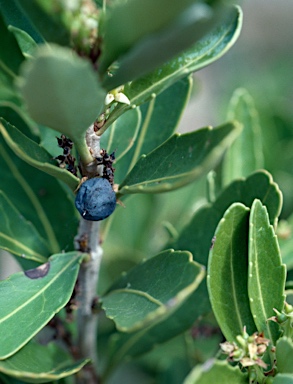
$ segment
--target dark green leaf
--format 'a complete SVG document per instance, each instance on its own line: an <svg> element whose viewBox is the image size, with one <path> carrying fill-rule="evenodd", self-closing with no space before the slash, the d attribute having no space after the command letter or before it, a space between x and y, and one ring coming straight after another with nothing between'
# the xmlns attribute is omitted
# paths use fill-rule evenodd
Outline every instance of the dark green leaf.
<svg viewBox="0 0 293 384"><path fill-rule="evenodd" d="M223 334L229 342L236 342L236 336L242 334L245 326L248 334L252 334L256 329L250 309L247 287L248 271L248 227L249 209L240 203L234 203L225 213L219 224L215 233L216 240L212 249L209 257L207 281L209 296L215 316Z"/></svg>
<svg viewBox="0 0 293 384"><path fill-rule="evenodd" d="M40 34L45 40L62 45L70 45L70 35L68 30L65 25L63 17L65 16L61 11L60 7L54 3L43 0L17 0L18 3L24 14L28 19L33 26Z"/></svg>
<svg viewBox="0 0 293 384"><path fill-rule="evenodd" d="M142 39L150 34L158 32L176 20L179 14L192 4L193 0L183 0L179 2L175 0L150 0L146 2L138 2L134 0L126 2L115 2L113 7L108 8L101 26L101 33L103 37L102 54L100 59L99 68L100 73L104 74L110 65Z"/></svg>
<svg viewBox="0 0 293 384"><path fill-rule="evenodd" d="M228 150L225 156L223 174L224 184L227 184L239 177L246 177L253 172L264 167L264 163L261 136L261 132L258 115L254 105L253 99L245 89L239 89L235 91L230 103L227 118L230 120L236 120L244 126L241 134Z"/></svg>
<svg viewBox="0 0 293 384"><path fill-rule="evenodd" d="M77 232L78 216L73 202L74 195L62 187L57 180L25 163L12 152L6 144L0 134L0 167L1 171L0 188L11 201L11 202L24 217L33 224L40 234L47 242L50 248L50 253L57 253L63 250L73 250L73 238Z"/></svg>
<svg viewBox="0 0 293 384"><path fill-rule="evenodd" d="M1 292L0 301L1 314L0 319L0 331L1 335L0 354L0 359L6 359L15 353L27 343L39 330L45 326L48 322L60 309L64 307L70 298L75 284L80 263L84 255L77 252L72 252L53 255L47 263L43 264L36 269L18 273L12 275L6 280L0 282L0 288Z"/></svg>
<svg viewBox="0 0 293 384"><path fill-rule="evenodd" d="M178 188L191 182L215 166L226 149L240 132L240 127L235 123L228 123L219 127L213 129L209 127L198 130L194 132L181 135L176 134L160 146L146 156L142 156L119 187L120 194L135 193L153 193L164 192Z"/></svg>
<svg viewBox="0 0 293 384"><path fill-rule="evenodd" d="M26 136L37 143L39 142L39 136L38 127L36 123L32 121L22 109L17 105L12 102L8 101L0 101L0 117L4 118L8 122L16 127Z"/></svg>
<svg viewBox="0 0 293 384"><path fill-rule="evenodd" d="M281 210L282 202L282 196L278 186L273 180L270 174L265 171L257 171L246 179L236 180L224 189L213 204L207 204L196 211L192 219L181 232L178 239L168 245L174 248L188 250L192 253L195 260L203 265L207 265L208 255L214 233L218 223L230 205L236 202L239 202L250 208L255 198L260 199L267 208L269 215L271 224L276 223Z"/></svg>
<svg viewBox="0 0 293 384"><path fill-rule="evenodd" d="M7 144L14 152L18 156L23 160L32 166L57 178L65 183L74 191L77 187L79 183L79 179L71 173L64 169L58 167L58 163L52 157L45 149L24 135L15 127L0 118L0 131Z"/></svg>
<svg viewBox="0 0 293 384"><path fill-rule="evenodd" d="M270 224L266 207L263 206L259 200L255 200L251 208L249 236L249 268L248 291L251 309L255 323L259 332L264 332L265 336L270 339L274 346L280 334L278 325L272 321L267 320L274 315L273 308L281 312L283 308L285 298L284 294L286 275L286 270L284 265L282 264L280 252L276 236L273 228Z"/></svg>
<svg viewBox="0 0 293 384"><path fill-rule="evenodd" d="M56 46L42 46L39 50L35 58L29 61L22 67L21 74L22 76L19 82L20 89L28 108L28 110L33 119L39 123L50 127L68 136L74 141L78 141L83 138L86 130L95 120L104 104L105 92L101 87L96 79L96 75L89 62L81 58L75 54L68 48L63 48Z"/></svg>
<svg viewBox="0 0 293 384"><path fill-rule="evenodd" d="M33 39L39 43L44 42L40 36L32 26L29 21L20 8L17 0L1 0L1 12L6 23L6 25L10 25L18 28L24 31L34 38Z"/></svg>
<svg viewBox="0 0 293 384"><path fill-rule="evenodd" d="M186 252L175 252L171 250L163 252L156 256L135 267L110 288L106 295L101 298L104 308L108 317L114 320L119 330L126 332L132 332L146 327L151 323L160 321L163 318L170 316L197 287L204 276L204 271L200 265L191 261L192 255Z"/></svg>
<svg viewBox="0 0 293 384"><path fill-rule="evenodd" d="M158 96L153 98L150 102L141 106L142 118L142 122L137 139L132 148L122 161L116 161L116 168L115 179L118 184L124 179L127 173L137 161L142 154L147 154L149 153L169 138L174 132L178 124L184 109L188 101L191 90L192 82L191 76L178 81Z"/></svg>
<svg viewBox="0 0 293 384"><path fill-rule="evenodd" d="M158 69L143 77L133 81L125 86L124 91L131 102L131 106L123 105L118 105L111 114L109 119L103 129L110 125L126 110L135 105L139 105L149 100L153 95L157 95L176 82L180 79L185 77L189 74L198 70L204 67L218 59L228 51L238 38L242 24L242 13L240 8L236 7L233 12L231 19L224 23L215 30L208 34L192 47L177 57L168 62Z"/></svg>
<svg viewBox="0 0 293 384"><path fill-rule="evenodd" d="M21 379L23 381L29 383L45 383L60 379L77 373L90 360L82 360L74 362L71 356L57 345L52 342L44 346L40 345L35 342L31 341L14 355L4 361L0 361L0 371L10 376Z"/></svg>
<svg viewBox="0 0 293 384"><path fill-rule="evenodd" d="M208 365L196 366L191 372L185 380L183 384L209 384L213 383L222 384L247 384L248 382L247 374L240 371L238 366L233 367L226 361L220 361L214 360L212 363L210 360Z"/></svg>
<svg viewBox="0 0 293 384"><path fill-rule="evenodd" d="M0 211L1 215L0 226L0 248L8 251L15 255L21 256L27 259L34 260L40 263L45 262L50 253L48 245L38 232L31 222L27 221L20 213L7 197L0 190Z"/></svg>
<svg viewBox="0 0 293 384"><path fill-rule="evenodd" d="M278 372L283 373L289 373L293 374L293 368L292 364L293 358L293 344L292 340L284 336L278 340L276 344L276 356L277 366Z"/></svg>
<svg viewBox="0 0 293 384"><path fill-rule="evenodd" d="M9 78L13 81L15 80L19 70L19 68L23 61L24 57L13 34L8 30L0 13L0 37L1 35L0 44L0 71L2 72Z"/></svg>

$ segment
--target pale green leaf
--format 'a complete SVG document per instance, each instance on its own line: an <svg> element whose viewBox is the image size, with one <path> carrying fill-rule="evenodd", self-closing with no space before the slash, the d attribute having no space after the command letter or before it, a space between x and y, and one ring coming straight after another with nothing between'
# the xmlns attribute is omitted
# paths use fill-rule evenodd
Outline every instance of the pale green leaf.
<svg viewBox="0 0 293 384"><path fill-rule="evenodd" d="M293 374L278 373L274 378L273 380L273 384L293 384Z"/></svg>
<svg viewBox="0 0 293 384"><path fill-rule="evenodd" d="M36 122L50 127L68 136L74 141L80 140L84 135L86 130L95 120L104 105L105 91L101 88L96 75L89 62L81 58L68 48L63 48L56 46L41 46L38 51L35 57L27 62L21 69L21 78L19 81L19 87L28 109L31 116Z"/></svg>
<svg viewBox="0 0 293 384"><path fill-rule="evenodd" d="M253 172L264 167L263 151L262 146L261 130L257 111L254 105L254 101L248 92L244 89L239 89L235 91L230 102L227 119L232 120L236 120L243 125L243 130L237 139L228 150L225 156L223 167L223 180L224 184L227 184L239 177L246 177Z"/></svg>
<svg viewBox="0 0 293 384"><path fill-rule="evenodd" d="M33 40L31 36L23 30L13 26L8 26L9 31L13 33L24 56L26 56L30 57L34 52L37 47L37 43Z"/></svg>
<svg viewBox="0 0 293 384"><path fill-rule="evenodd" d="M77 373L89 360L85 359L74 362L70 354L61 348L56 344L52 342L44 346L32 341L8 359L0 361L0 372L28 383L45 383L60 379Z"/></svg>
<svg viewBox="0 0 293 384"><path fill-rule="evenodd" d="M1 336L0 353L0 359L2 360L7 358L14 354L36 335L60 309L64 307L70 298L76 281L80 263L84 255L78 252L68 252L54 255L45 263L35 269L24 272L20 272L12 275L7 279L0 282L0 306L1 310L0 319L0 332Z"/></svg>
<svg viewBox="0 0 293 384"><path fill-rule="evenodd" d="M23 257L27 259L34 260L41 263L45 262L50 253L48 245L38 232L31 222L27 221L1 190L0 192L0 212L1 216L0 223L0 248L8 251L15 255Z"/></svg>
<svg viewBox="0 0 293 384"><path fill-rule="evenodd" d="M219 224L215 233L215 241L209 257L208 268L207 282L210 299L215 316L223 334L229 342L236 342L236 336L242 334L245 326L248 334L252 334L256 329L250 309L247 287L248 271L248 231L249 209L242 204L238 203L234 203L225 213Z"/></svg>
<svg viewBox="0 0 293 384"><path fill-rule="evenodd" d="M104 130L110 125L125 111L135 105L140 105L149 100L153 95L157 95L162 92L180 79L185 77L189 74L198 70L210 64L225 54L233 45L239 36L242 24L242 12L240 8L235 7L231 18L201 39L201 40L188 50L168 62L159 68L149 74L131 82L126 85L124 91L131 102L131 106L123 105L118 105L111 114L102 130Z"/></svg>
<svg viewBox="0 0 293 384"><path fill-rule="evenodd" d="M247 374L240 371L239 366L232 367L227 361L210 360L205 363L207 364L197 366L194 368L184 381L183 384L212 384L210 383L219 384L247 384L248 382Z"/></svg>
<svg viewBox="0 0 293 384"><path fill-rule="evenodd" d="M213 383L222 384L244 384L248 383L247 378L247 373L241 372L238 366L232 367L227 361L211 360L206 362L206 364L197 366L193 369L183 382L183 384L209 384Z"/></svg>
<svg viewBox="0 0 293 384"><path fill-rule="evenodd" d="M281 312L283 308L285 298L284 294L286 275L286 270L282 262L276 235L273 228L270 224L267 210L257 198L253 204L251 210L249 228L249 268L248 291L250 302L251 311L253 315L255 323L259 332L264 332L265 336L270 339L274 346L280 333L278 324L272 321L268 321L274 314L274 308Z"/></svg>
<svg viewBox="0 0 293 384"><path fill-rule="evenodd" d="M283 373L289 373L293 374L293 368L292 364L293 358L293 343L291 339L283 336L277 341L276 346L276 359L278 372Z"/></svg>
<svg viewBox="0 0 293 384"><path fill-rule="evenodd" d="M187 252L174 251L170 250L161 253L136 266L113 285L107 293L100 299L108 317L114 320L118 329L124 332L133 332L146 327L153 322L158 322L165 318L177 309L182 303L197 287L204 276L204 271L200 265L192 261L192 255Z"/></svg>
<svg viewBox="0 0 293 384"><path fill-rule="evenodd" d="M23 160L32 166L37 168L42 171L47 173L52 176L61 180L69 186L74 191L77 187L79 183L79 179L65 169L59 168L56 160L53 160L52 156L42 147L21 133L17 128L0 118L0 131L5 141L14 152L18 156Z"/></svg>
<svg viewBox="0 0 293 384"><path fill-rule="evenodd" d="M240 127L235 123L228 123L213 129L210 127L200 129L194 132L181 135L177 134L174 135L160 146L146 156L142 156L119 187L119 193L123 194L134 193L156 193L169 191L183 186L191 182L215 166L226 149L240 132Z"/></svg>

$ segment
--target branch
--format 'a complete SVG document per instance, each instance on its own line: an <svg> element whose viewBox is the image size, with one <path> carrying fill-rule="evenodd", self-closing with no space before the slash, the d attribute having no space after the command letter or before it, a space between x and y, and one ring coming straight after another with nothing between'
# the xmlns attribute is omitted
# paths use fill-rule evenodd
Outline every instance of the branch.
<svg viewBox="0 0 293 384"><path fill-rule="evenodd" d="M96 299L96 292L100 267L103 251L99 244L99 222L88 221L81 218L78 233L75 239L75 246L78 250L85 246L87 252L90 254L90 260L82 263L80 270L78 281L80 294L79 294L77 300L79 304L78 311L77 327L78 329L78 348L81 359L82 358L90 357L95 370L98 365L98 359L96 346L97 334L97 327L98 317L92 308ZM88 378L84 377L79 383L98 383L95 377L93 382Z"/></svg>
<svg viewBox="0 0 293 384"><path fill-rule="evenodd" d="M90 259L82 263L78 277L79 293L77 300L79 305L78 310L77 326L78 332L78 349L81 358L91 357L92 365L82 371L78 380L78 384L97 384L98 380L96 371L98 366L98 358L96 345L97 341L97 329L98 317L93 308L96 298L96 292L103 250L99 244L99 222L95 221L88 221L81 218L79 225L78 233L75 239L75 249L89 253ZM86 141L87 145L90 149L91 154L94 158L100 156L100 137L96 135L92 126L87 130L86 137ZM84 165L86 175L92 172L96 174L102 172L101 166L97 166L95 162Z"/></svg>

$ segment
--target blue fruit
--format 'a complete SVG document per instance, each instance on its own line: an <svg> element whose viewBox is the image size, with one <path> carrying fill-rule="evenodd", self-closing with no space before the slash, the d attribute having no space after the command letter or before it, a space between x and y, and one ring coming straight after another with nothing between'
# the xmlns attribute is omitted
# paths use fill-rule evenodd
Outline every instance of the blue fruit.
<svg viewBox="0 0 293 384"><path fill-rule="evenodd" d="M102 220L106 218L114 212L116 205L116 196L113 190L111 185L107 179L95 177L87 180L81 184L81 185L76 196L75 203L76 207L83 218L87 220L93 221L97 221Z"/></svg>

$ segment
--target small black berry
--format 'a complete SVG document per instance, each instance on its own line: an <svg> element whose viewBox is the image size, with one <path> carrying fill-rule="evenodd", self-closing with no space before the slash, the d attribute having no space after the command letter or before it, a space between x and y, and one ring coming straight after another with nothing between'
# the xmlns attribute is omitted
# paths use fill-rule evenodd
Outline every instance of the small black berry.
<svg viewBox="0 0 293 384"><path fill-rule="evenodd" d="M115 209L116 205L116 196L110 183L106 178L95 177L87 180L81 184L81 185L76 196L75 203L76 207L83 218L87 220L94 221L98 221L103 220L112 214Z"/></svg>

